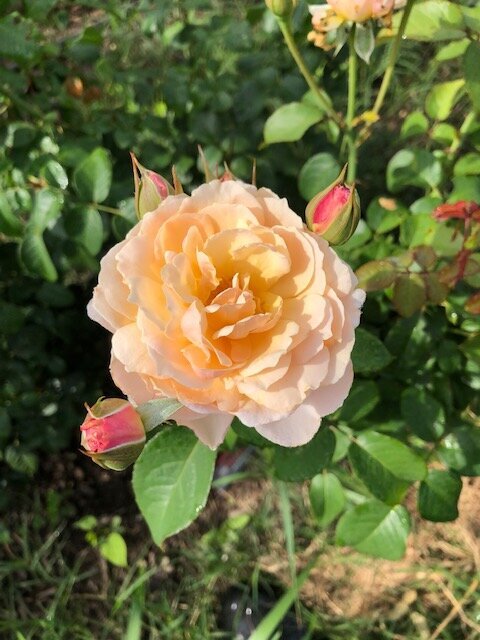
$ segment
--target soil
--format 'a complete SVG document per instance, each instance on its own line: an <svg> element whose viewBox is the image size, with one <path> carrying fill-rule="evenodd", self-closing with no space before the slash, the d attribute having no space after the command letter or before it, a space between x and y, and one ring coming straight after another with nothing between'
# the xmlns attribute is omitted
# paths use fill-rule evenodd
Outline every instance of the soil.
<svg viewBox="0 0 480 640"><path fill-rule="evenodd" d="M397 620L410 614L413 606L447 613L455 603L448 577L457 574L470 576L472 583L480 573L480 549L478 543L480 532L480 478L463 478L463 487L459 507L460 516L455 522L438 524L415 519L405 558L397 562L369 558L349 549L338 548L331 544L332 532L321 533L312 540L307 536L298 540L298 570L322 550L318 562L302 590L302 600L308 607L338 619L365 617L370 619ZM82 516L91 515L108 524L113 516L121 516L130 559L147 555L147 565L159 568L150 581L150 589L154 591L159 584L165 591L169 582L177 585L189 568L189 551L192 547L192 540L198 540L214 528L220 528L227 518L244 514L251 516L264 508L267 499L271 508L273 489L268 480L246 481L212 492L204 511L189 529L166 541L161 550L151 544L148 530L135 505L128 472L116 473L103 470L79 453L70 453L46 461L40 474L38 490L41 497L53 489L66 500L62 514L67 520L64 554L67 561L78 562L80 549L83 569L90 564L97 567L91 578L81 584L81 593L105 594L109 578L105 565L98 572L99 554L85 543L84 533L71 526ZM278 512L278 531L273 536L271 529L265 531L256 542L257 548L265 550L260 558L252 557L245 564L244 575L220 577L215 586L215 592L221 596L234 584L249 583L254 566L258 561L263 574L270 576L272 583L287 586L290 582L288 561ZM307 510L296 504L294 516L302 526L309 517ZM101 617L103 604L93 601L87 615ZM413 514L415 495L409 496ZM419 639L423 636L419 620ZM309 501L305 490L304 501Z"/></svg>

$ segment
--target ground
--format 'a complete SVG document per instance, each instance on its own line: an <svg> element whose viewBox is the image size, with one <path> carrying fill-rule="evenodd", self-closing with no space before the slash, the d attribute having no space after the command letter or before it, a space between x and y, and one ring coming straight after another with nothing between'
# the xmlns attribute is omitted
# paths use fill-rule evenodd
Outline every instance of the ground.
<svg viewBox="0 0 480 640"><path fill-rule="evenodd" d="M0 597L2 629L24 633L11 638L67 638L76 629L86 638L122 639L141 591L144 638L173 638L232 637L214 634L226 617L221 605L240 592L264 613L290 583L289 563L278 506L275 482L265 479L251 479L212 492L205 511L188 530L166 541L161 550L153 545L131 495L128 473L105 472L76 453L49 461L31 494L18 500L22 508L9 514L6 523L11 540L3 546L1 573L5 586ZM320 554L316 565L301 592L301 604L296 610L313 631L312 638L377 638L433 640L437 638L474 640L480 634L478 593L480 558L478 539L480 528L479 479L464 478L459 519L453 523L435 524L416 519L404 561L395 562L374 559L331 545L331 531L319 533L309 515L307 487L289 486L297 538L297 571L314 555ZM85 539L85 533L74 526L84 515L96 515L100 530L110 530L114 516L120 516L122 530L128 546L129 570L110 566ZM62 503L52 497L62 495Z"/></svg>

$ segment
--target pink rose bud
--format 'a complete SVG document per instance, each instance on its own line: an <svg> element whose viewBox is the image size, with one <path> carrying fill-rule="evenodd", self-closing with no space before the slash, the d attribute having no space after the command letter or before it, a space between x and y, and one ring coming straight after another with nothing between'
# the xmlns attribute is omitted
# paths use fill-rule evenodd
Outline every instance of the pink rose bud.
<svg viewBox="0 0 480 640"><path fill-rule="evenodd" d="M131 154L133 167L135 188L135 207L138 219L141 219L147 212L155 210L161 202L175 191L168 181L158 174L142 166L132 152Z"/></svg>
<svg viewBox="0 0 480 640"><path fill-rule="evenodd" d="M306 210L307 225L310 230L324 238L332 245L339 245L345 243L353 234L358 224L360 217L360 201L354 185L349 186L343 183L346 170L346 166L338 178L328 187L315 196L308 204Z"/></svg>
<svg viewBox="0 0 480 640"><path fill-rule="evenodd" d="M90 457L103 468L118 470L124 470L137 459L143 449L146 438L144 425L139 415L131 404L126 400L114 398L105 399L101 398L91 408L86 405L88 413L81 427L81 444L85 449L84 453Z"/></svg>

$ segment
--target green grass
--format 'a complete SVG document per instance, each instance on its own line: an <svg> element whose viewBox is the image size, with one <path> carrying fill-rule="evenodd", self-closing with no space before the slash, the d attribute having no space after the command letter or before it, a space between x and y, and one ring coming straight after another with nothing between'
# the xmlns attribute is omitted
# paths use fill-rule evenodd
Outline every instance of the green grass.
<svg viewBox="0 0 480 640"><path fill-rule="evenodd" d="M451 609L452 605L444 596L445 584L455 599L462 602L462 617L455 616L438 637L442 640L474 640L477 636L473 625L480 612L473 593L464 604L461 597L471 588L474 572L468 562L448 563L440 557L428 565L414 568L440 576L436 583L426 579L395 587L389 596L400 602L408 590L415 590L418 595L397 620L369 612L350 618L334 615L311 601L313 596L299 597L291 575L295 569L300 581L308 560L323 555L344 566L371 562L367 559L352 558L331 548L328 532L319 535L305 508L301 487L282 485L279 496L276 486L269 483L246 482L227 492L216 492L207 507L205 515L187 531L171 539L160 550L150 543L146 529L136 516L132 505L122 524L129 551L129 569L112 567L85 540L85 534L72 526L77 518L74 501L61 500L54 511L45 507L52 499L38 492L3 520L8 532L0 530L0 638L16 640L210 640L233 637L216 629L223 595L231 587L243 587L254 607L263 592L279 603L262 622L254 637L263 640L281 637L275 629L285 613L298 597L295 614L307 630L304 640L427 640ZM292 557L292 527L296 532L296 555ZM97 514L97 518L108 528L111 517ZM352 583L346 586L352 594L359 586Z"/></svg>

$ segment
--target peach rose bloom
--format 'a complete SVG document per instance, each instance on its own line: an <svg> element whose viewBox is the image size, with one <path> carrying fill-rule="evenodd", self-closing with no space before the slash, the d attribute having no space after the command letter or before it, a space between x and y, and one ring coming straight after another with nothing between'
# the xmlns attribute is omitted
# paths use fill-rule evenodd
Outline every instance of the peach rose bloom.
<svg viewBox="0 0 480 640"><path fill-rule="evenodd" d="M392 12L395 4L394 0L326 0L337 15L347 20L358 22L363 22L373 18L380 18Z"/></svg>
<svg viewBox="0 0 480 640"><path fill-rule="evenodd" d="M273 442L289 447L307 443L318 430L322 418L340 407L350 390L353 374L350 356L364 296L352 271L323 240L307 230L299 217L273 192L237 181L214 181L196 188L191 195L168 196L155 210L146 214L121 243L112 248L102 260L98 283L88 307L88 315L112 332L111 375L118 386L134 404L162 397L176 398L185 406L172 417L180 424L190 427L204 443L213 448L221 443L234 416Z"/></svg>

